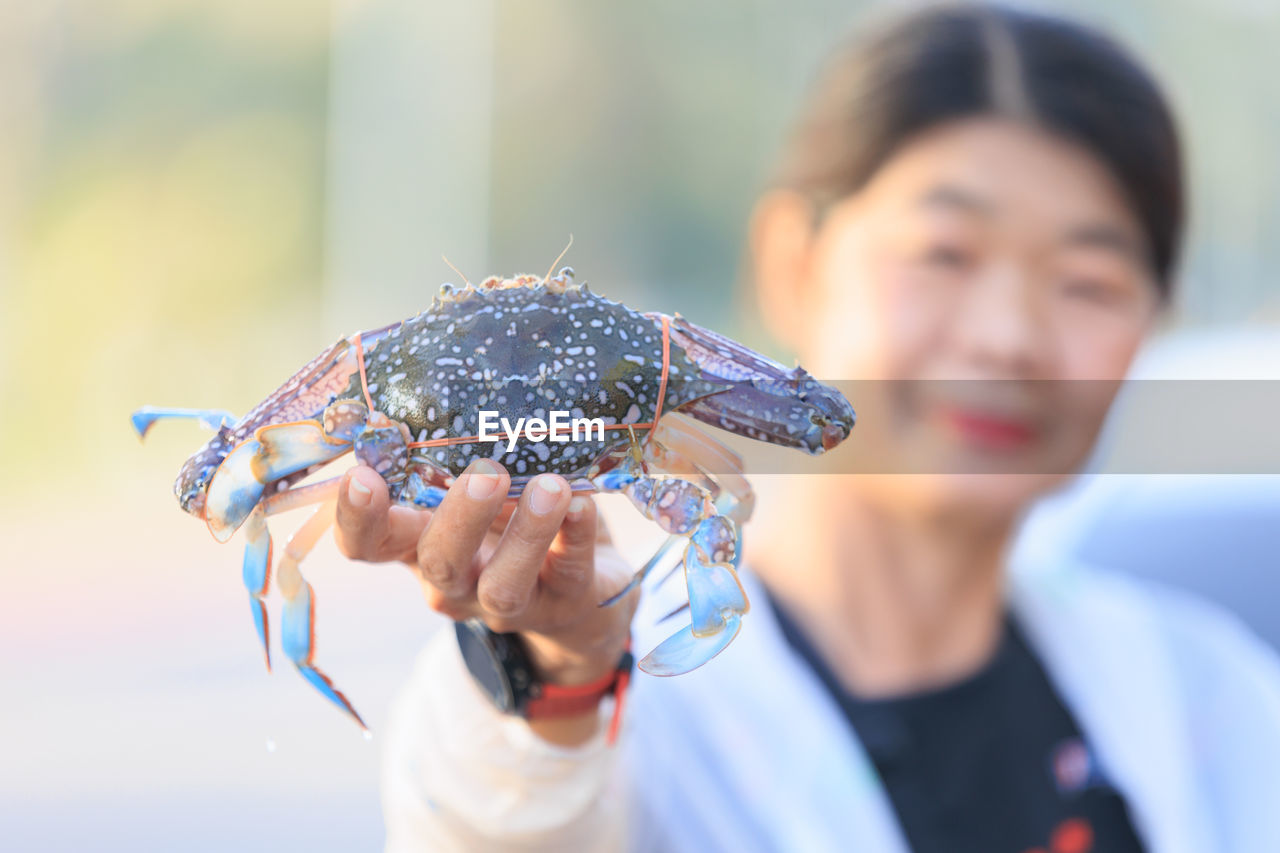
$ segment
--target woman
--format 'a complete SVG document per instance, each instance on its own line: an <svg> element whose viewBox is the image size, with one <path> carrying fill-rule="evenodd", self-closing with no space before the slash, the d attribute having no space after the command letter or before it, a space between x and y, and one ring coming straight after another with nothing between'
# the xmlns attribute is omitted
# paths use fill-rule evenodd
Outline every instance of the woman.
<svg viewBox="0 0 1280 853"><path fill-rule="evenodd" d="M1280 669L1251 637L1207 607L1076 567L1049 566L1014 580L1003 556L1021 512L1084 460L1115 389L1118 380L1168 300L1183 214L1179 145L1166 104L1146 73L1098 33L1052 18L984 6L923 11L834 56L753 219L752 246L763 315L817 377L859 379L860 424L851 441L886 474L808 477L751 526L745 582L755 606L738 640L710 665L678 679L635 678L618 747L604 742L610 706L592 686L586 708L529 720L501 714L472 680L452 634L435 639L395 713L385 777L389 849L556 849L980 851L1280 851ZM534 481L500 535L507 473L482 461L462 477L427 524L413 511L390 510L383 480L364 468L351 472L339 510L339 544L350 557L405 560L420 570L430 606L456 619L479 618L496 631L517 632L537 680L559 686L610 684L630 636L646 651L670 628L651 629L664 600L596 607L631 574L597 524L594 504L551 475Z"/></svg>

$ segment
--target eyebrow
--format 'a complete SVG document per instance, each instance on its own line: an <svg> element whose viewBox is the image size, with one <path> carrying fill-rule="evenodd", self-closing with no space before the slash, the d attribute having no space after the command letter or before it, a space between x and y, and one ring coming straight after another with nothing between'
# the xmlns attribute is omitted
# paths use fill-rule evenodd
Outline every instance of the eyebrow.
<svg viewBox="0 0 1280 853"><path fill-rule="evenodd" d="M1130 260L1140 263L1146 262L1146 256L1142 247L1126 232L1112 225L1098 223L1079 226L1071 230L1063 241L1063 245L1107 249L1115 252Z"/></svg>
<svg viewBox="0 0 1280 853"><path fill-rule="evenodd" d="M935 207L952 208L974 213L985 214L991 213L993 208L990 202L967 190L953 185L941 185L931 189L920 198L919 204L924 207Z"/></svg>

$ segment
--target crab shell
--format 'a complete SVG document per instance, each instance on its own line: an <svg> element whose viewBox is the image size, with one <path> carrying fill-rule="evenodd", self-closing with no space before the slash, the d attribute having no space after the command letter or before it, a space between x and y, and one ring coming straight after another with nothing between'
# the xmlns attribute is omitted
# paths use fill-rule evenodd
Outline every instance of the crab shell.
<svg viewBox="0 0 1280 853"><path fill-rule="evenodd" d="M493 278L459 290L447 284L429 309L397 325L363 334L364 381L342 340L320 355L232 428L225 429L187 464L175 487L186 509L197 513L208 478L227 449L263 425L318 418L334 399L368 400L376 411L402 425L413 442L480 435L480 411L494 411L514 426L522 417L548 421L554 411L572 418L600 419L605 425L648 427L659 413L681 411L709 424L756 439L820 454L846 438L854 423L854 410L840 393L814 380L800 368L787 368L737 343L679 317L640 313L572 282L572 270L566 268L549 280L527 275L508 279ZM631 442L627 429L606 430L604 439L563 442L518 440L510 452L506 440L413 448L409 462L427 480L445 483L479 457L493 458L509 470L516 490L538 473L557 473L572 481L586 480L617 462Z"/></svg>
<svg viewBox="0 0 1280 853"><path fill-rule="evenodd" d="M446 292L429 310L399 325L366 354L367 391L375 409L407 427L414 442L480 434L479 412L497 412L514 426L521 417L547 421L556 410L573 419L598 419L608 426L648 425L660 411L681 411L748 437L820 451L842 440L852 425L852 410L841 396L832 417L816 419L809 393L824 399L833 392L798 370L789 370L721 336L676 317L667 319L670 332L664 336L663 315L640 313L571 282L571 269L545 282L529 275L506 280L491 277L478 287ZM572 480L592 477L630 444L627 430L609 429L603 439L553 442L518 439L510 452L506 440L417 448L411 461L457 476L478 457L493 458L509 470L516 486L539 473L556 473ZM357 374L342 394L359 400L363 393Z"/></svg>

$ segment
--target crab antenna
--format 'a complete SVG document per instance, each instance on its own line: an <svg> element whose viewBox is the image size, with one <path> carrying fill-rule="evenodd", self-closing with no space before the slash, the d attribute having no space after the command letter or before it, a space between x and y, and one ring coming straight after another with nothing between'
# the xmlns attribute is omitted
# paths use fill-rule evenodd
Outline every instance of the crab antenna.
<svg viewBox="0 0 1280 853"><path fill-rule="evenodd" d="M543 279L543 283L545 284L554 270L556 266L563 258L567 253L573 242L573 236L571 232L567 245L552 263Z"/></svg>
<svg viewBox="0 0 1280 853"><path fill-rule="evenodd" d="M446 257L442 252L442 260L465 282L463 283L470 287L470 283L466 276L455 266Z"/></svg>

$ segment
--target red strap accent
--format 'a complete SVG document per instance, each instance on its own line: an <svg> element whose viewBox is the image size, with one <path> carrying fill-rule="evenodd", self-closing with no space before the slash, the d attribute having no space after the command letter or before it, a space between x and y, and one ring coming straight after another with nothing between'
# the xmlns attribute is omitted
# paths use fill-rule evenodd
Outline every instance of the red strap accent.
<svg viewBox="0 0 1280 853"><path fill-rule="evenodd" d="M662 367L659 389L655 403L654 416L650 422L631 424L613 424L603 425L603 430L640 429L649 429L645 441L648 442L661 416L667 386L670 363L670 318L664 315L662 319L663 338ZM433 447L475 443L480 440L479 436L466 436L464 437L448 437L423 441L408 442L407 448ZM363 386L365 381L363 354L357 337L357 351ZM367 386L365 392L368 401Z"/></svg>
<svg viewBox="0 0 1280 853"><path fill-rule="evenodd" d="M615 744L620 725L626 692L629 686L632 662L628 643L628 650L618 668L591 682L581 685L565 686L543 683L539 697L528 700L524 715L529 720L569 716L586 713L598 707L600 701L611 692L615 695L615 704L607 733L607 744Z"/></svg>
<svg viewBox="0 0 1280 853"><path fill-rule="evenodd" d="M607 673L599 679L580 685L566 686L543 683L538 698L531 698L526 705L525 716L530 719L565 716L584 713L596 707L601 699L611 691L618 680L618 672L614 670Z"/></svg>
<svg viewBox="0 0 1280 853"><path fill-rule="evenodd" d="M662 318L663 340L663 361L659 389L655 405L655 410L652 422L648 425L650 430L645 439L646 443L650 440L660 419L667 386L670 363L670 318L664 314Z"/></svg>
<svg viewBox="0 0 1280 853"><path fill-rule="evenodd" d="M615 744L620 728L625 698L631 675L630 666L619 673L615 693L615 704L606 737L607 744L611 746Z"/></svg>
<svg viewBox="0 0 1280 853"><path fill-rule="evenodd" d="M359 374L361 382L361 386L368 409L369 415L372 416L375 411L368 389L366 369L362 341L362 332L357 332L355 336L355 345Z"/></svg>

